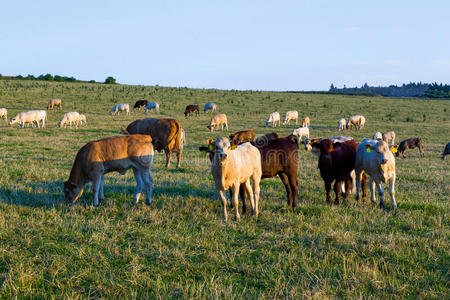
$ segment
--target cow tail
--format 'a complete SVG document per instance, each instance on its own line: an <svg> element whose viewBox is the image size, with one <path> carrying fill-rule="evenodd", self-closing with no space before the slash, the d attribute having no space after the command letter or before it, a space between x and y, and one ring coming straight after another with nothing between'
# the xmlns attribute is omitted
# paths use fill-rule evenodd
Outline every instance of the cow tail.
<svg viewBox="0 0 450 300"><path fill-rule="evenodd" d="M168 144L170 145L173 140L175 139L175 145L174 149L181 149L181 131L180 133L181 126L178 121L177 123L177 129L175 134L173 135Z"/></svg>
<svg viewBox="0 0 450 300"><path fill-rule="evenodd" d="M130 133L123 127L121 127L121 130L122 134L126 135L130 135Z"/></svg>

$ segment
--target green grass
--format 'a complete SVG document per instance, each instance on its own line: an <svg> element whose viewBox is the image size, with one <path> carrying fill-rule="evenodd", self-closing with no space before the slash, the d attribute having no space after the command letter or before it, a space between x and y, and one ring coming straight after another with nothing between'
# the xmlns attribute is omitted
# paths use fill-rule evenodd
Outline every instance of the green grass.
<svg viewBox="0 0 450 300"><path fill-rule="evenodd" d="M0 120L0 298L41 298L139 298L146 297L177 298L324 298L328 297L423 298L447 298L449 293L449 161L440 161L440 154L449 138L450 126L447 100L393 99L376 97L214 90L73 83L55 83L1 80L0 85L0 107L6 107L10 118L20 111L45 108L49 99L59 97L63 99L63 111L50 111L46 129L9 127ZM299 178L301 203L297 209L287 208L284 188L278 177L262 181L260 216L256 219L246 215L236 223L231 210L228 224L222 223L221 206L209 169L209 160L196 149L208 139L219 137L222 133L209 133L206 128L210 115L185 119L183 112L186 104L218 103L219 111L227 114L231 131L254 129L259 134L271 132L272 128L264 129L264 122L270 112L279 111L282 115L288 110L296 109L301 116L310 116L312 137L339 135L336 129L338 118L362 113L367 119L365 130L346 132L358 140L369 137L376 131L395 130L398 140L421 135L425 145L425 158L420 158L417 149L406 152L407 159L397 159L397 195L398 211L391 211L389 196L387 200L388 211L383 211L369 201L355 202L354 196L339 206L326 205L323 185L314 156L299 149ZM146 115L142 112L112 117L107 113L115 103L133 103L141 98L161 102L161 114L149 113L147 117L176 117L185 129L188 143L183 154L182 169L164 168L164 153L157 153L153 167L154 186L153 203L149 208L141 202L135 207L130 206L135 184L131 171L123 177L115 173L105 176L105 203L98 208L92 207L92 193L89 188L75 206L66 206L63 201L62 182L67 180L76 151L88 141L120 134L120 127ZM88 126L81 129L58 129L56 125L63 113L76 110L87 115ZM282 135L287 135L296 125L275 129Z"/></svg>

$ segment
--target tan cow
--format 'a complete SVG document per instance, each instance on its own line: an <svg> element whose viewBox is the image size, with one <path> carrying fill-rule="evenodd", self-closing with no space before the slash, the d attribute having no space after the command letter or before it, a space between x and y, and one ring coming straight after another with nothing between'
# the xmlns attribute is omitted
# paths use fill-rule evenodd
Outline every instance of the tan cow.
<svg viewBox="0 0 450 300"><path fill-rule="evenodd" d="M302 120L302 122L301 126L304 127L309 127L310 125L310 119L309 117L304 117Z"/></svg>
<svg viewBox="0 0 450 300"><path fill-rule="evenodd" d="M294 110L290 111L287 111L284 119L282 123L284 125L289 124L290 120L295 120L295 124L299 123L298 122L298 112Z"/></svg>
<svg viewBox="0 0 450 300"><path fill-rule="evenodd" d="M208 141L211 151L215 151L212 161L211 171L215 184L220 196L223 208L223 220L227 221L228 217L227 212L225 190L231 189L233 206L235 210L235 215L237 222L240 218L238 207L238 202L239 188L242 183L245 183L245 188L250 199L252 214L258 216L258 206L260 194L260 182L262 174L261 163L261 155L258 149L249 143L244 143L238 146L232 146L225 136L214 141L210 140ZM250 178L252 178L253 186L250 185Z"/></svg>
<svg viewBox="0 0 450 300"><path fill-rule="evenodd" d="M169 166L172 152L175 152L177 156L177 168L180 168L181 160L181 156L183 148L183 138L182 140L183 131L180 124L176 119L168 118L156 119L158 118L147 118L145 119L137 120L129 124L126 129L122 128L122 132L125 134L135 134L137 133L150 135L153 141L152 142L156 150L159 151L164 150L166 155L166 168L170 167Z"/></svg>
<svg viewBox="0 0 450 300"><path fill-rule="evenodd" d="M364 116L360 115L350 116L346 127L347 129L351 129L353 125L356 129L362 130L364 126L366 121Z"/></svg>
<svg viewBox="0 0 450 300"><path fill-rule="evenodd" d="M104 187L104 174L115 171L123 175L129 168L133 169L136 182L136 190L133 201L133 205L138 202L142 191L142 185L145 184L146 190L146 205L151 204L152 187L153 181L150 171L154 155L151 136L136 134L136 135L112 137L90 142L81 148L77 153L68 181L64 182L64 186L65 200L69 203L73 203L79 199L83 192L85 183L91 182L94 195L93 205L98 207L99 201L104 201L103 185Z"/></svg>
<svg viewBox="0 0 450 300"><path fill-rule="evenodd" d="M387 143L395 144L395 141L396 135L394 131L388 131L382 134L382 139Z"/></svg>
<svg viewBox="0 0 450 300"><path fill-rule="evenodd" d="M270 114L265 124L265 127L268 127L271 123L273 128L274 127L278 124L279 127L280 123L280 114L278 112L274 112Z"/></svg>
<svg viewBox="0 0 450 300"><path fill-rule="evenodd" d="M7 109L5 108L0 108L0 117L2 120L6 120L7 122Z"/></svg>
<svg viewBox="0 0 450 300"><path fill-rule="evenodd" d="M225 114L219 114L217 115L216 115L211 118L210 123L207 127L210 131L211 132L213 132L215 128L218 131L220 125L221 127L222 132L225 125L227 132L228 130L227 118Z"/></svg>
<svg viewBox="0 0 450 300"><path fill-rule="evenodd" d="M395 159L386 142L370 139L364 139L358 146L356 156L355 166L356 178L356 200L360 199L359 198L361 177L363 172L370 175L370 180L369 185L371 193L371 201L375 203L375 186L377 187L380 199L380 207L385 209L384 196L384 191L382 183L389 183L389 192L393 209L398 208L395 199L395 191L396 169Z"/></svg>
<svg viewBox="0 0 450 300"><path fill-rule="evenodd" d="M342 118L338 120L338 131L340 131L344 130L346 126L346 122L345 118Z"/></svg>
<svg viewBox="0 0 450 300"><path fill-rule="evenodd" d="M52 99L48 102L47 109L47 110L51 110L55 107L59 107L57 108L62 109L62 100L60 99Z"/></svg>

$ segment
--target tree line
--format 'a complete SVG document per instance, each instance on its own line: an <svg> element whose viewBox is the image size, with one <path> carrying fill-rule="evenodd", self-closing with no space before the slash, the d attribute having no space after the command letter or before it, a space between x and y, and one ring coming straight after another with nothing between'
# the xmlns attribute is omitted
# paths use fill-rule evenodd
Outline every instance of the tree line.
<svg viewBox="0 0 450 300"><path fill-rule="evenodd" d="M2 74L0 74L0 79L13 79L34 80L46 81L65 82L76 82L101 83L94 80L87 81L79 80L75 78L72 76L70 77L66 76L54 75L54 76L48 73L46 75L42 74L36 77L36 76L29 74L26 76L19 75L15 76L2 76ZM113 76L108 76L103 83L108 84L117 84L116 80Z"/></svg>

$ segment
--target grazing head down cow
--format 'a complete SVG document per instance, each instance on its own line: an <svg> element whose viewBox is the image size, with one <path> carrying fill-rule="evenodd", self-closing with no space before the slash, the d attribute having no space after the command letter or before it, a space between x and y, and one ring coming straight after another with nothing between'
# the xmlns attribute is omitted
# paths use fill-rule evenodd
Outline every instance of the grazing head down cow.
<svg viewBox="0 0 450 300"><path fill-rule="evenodd" d="M184 114L186 118L189 114L190 117L191 115L196 113L198 117L199 115L199 106L197 105L190 105L186 106L186 108Z"/></svg>
<svg viewBox="0 0 450 300"><path fill-rule="evenodd" d="M154 109L155 109L156 112L159 113L160 109L159 110L160 106L158 102L150 102L146 105L145 109L145 113L146 113L151 110Z"/></svg>
<svg viewBox="0 0 450 300"><path fill-rule="evenodd" d="M366 120L365 120L364 116L360 115L350 116L346 127L347 129L351 129L353 125L356 129L363 129Z"/></svg>
<svg viewBox="0 0 450 300"><path fill-rule="evenodd" d="M270 114L266 122L265 127L268 127L271 123L273 128L274 126L275 128L276 124L280 125L280 114L278 112L274 112Z"/></svg>
<svg viewBox="0 0 450 300"><path fill-rule="evenodd" d="M72 123L74 123L76 128L78 127L80 120L80 114L77 112L69 112L65 114L64 114L60 121L59 120L58 127L60 128L64 127L65 129L68 123L71 129Z"/></svg>
<svg viewBox="0 0 450 300"><path fill-rule="evenodd" d="M137 203L140 197L143 183L146 187L146 204L150 205L151 201L152 188L153 180L150 171L154 155L151 136L143 135L131 135L127 136L112 137L90 142L81 148L77 153L68 181L64 182L64 190L66 203L74 203L82 195L85 183L91 182L94 195L93 205L98 206L99 202L104 200L103 186L104 174L115 171L119 172L122 176L128 169L133 168L136 181L136 192L133 200L133 204Z"/></svg>
<svg viewBox="0 0 450 300"><path fill-rule="evenodd" d="M210 131L211 132L213 132L215 128L218 132L219 127L221 127L222 132L225 125L225 127L228 132L228 127L227 118L225 114L219 114L217 115L216 115L211 118L210 123L207 127Z"/></svg>
<svg viewBox="0 0 450 300"><path fill-rule="evenodd" d="M290 120L295 120L295 124L299 123L298 122L298 112L294 110L286 112L286 113L285 117L282 123L284 125L289 124Z"/></svg>
<svg viewBox="0 0 450 300"><path fill-rule="evenodd" d="M119 115L121 111L125 111L128 116L130 113L130 111L129 104L127 103L123 104L117 104L111 109L110 114L111 115Z"/></svg>
<svg viewBox="0 0 450 300"><path fill-rule="evenodd" d="M371 201L375 203L375 193L374 188L377 187L380 199L380 207L384 209L385 208L384 197L384 190L381 183L389 183L389 192L393 208L396 209L397 205L395 199L395 190L396 168L394 155L391 152L387 143L383 141L364 139L359 145L357 149L355 165L357 192L356 190L356 200L359 200L360 184L361 176L362 172L367 173L370 177L369 185L371 193Z"/></svg>
<svg viewBox="0 0 450 300"><path fill-rule="evenodd" d="M420 156L424 158L424 154L423 141L421 137L414 137L416 138L411 138L401 141L397 149L396 155L398 158L401 154L403 158L406 158L405 153L408 149L414 149L416 146L419 150Z"/></svg>
<svg viewBox="0 0 450 300"><path fill-rule="evenodd" d="M122 132L125 134L146 134L151 136L155 150L159 151L164 150L166 155L166 168L169 167L172 151L177 154L177 168L180 168L182 151L183 147L182 130L180 124L177 120L170 118L164 118L160 119L152 118L147 118L145 119L137 120L129 124L126 129L122 128Z"/></svg>
<svg viewBox="0 0 450 300"><path fill-rule="evenodd" d="M309 127L301 127L296 129L295 128L292 132L292 135L295 135L300 138L299 139L301 142L301 139L304 135L307 138L309 138Z"/></svg>
<svg viewBox="0 0 450 300"><path fill-rule="evenodd" d="M302 121L302 127L309 127L310 125L310 118L307 116L303 118Z"/></svg>
<svg viewBox="0 0 450 300"><path fill-rule="evenodd" d="M136 102L133 107L133 110L137 108L139 110L143 107L145 108L147 106L148 102L147 100L140 100L136 101Z"/></svg>
<svg viewBox="0 0 450 300"><path fill-rule="evenodd" d="M217 109L217 104L215 103L206 103L204 106L204 112L215 112Z"/></svg>
<svg viewBox="0 0 450 300"><path fill-rule="evenodd" d="M60 99L52 99L48 102L47 109L47 110L51 110L55 107L59 107L57 108L62 109L62 100Z"/></svg>
<svg viewBox="0 0 450 300"><path fill-rule="evenodd" d="M32 110L34 111L21 112L19 113L14 117L9 120L9 125L19 124L19 127L22 128L27 124L31 124L32 126L37 125L38 128L40 128L39 122L43 121L42 122L42 127L45 127L45 121L47 117L47 115L46 111L42 110Z"/></svg>
<svg viewBox="0 0 450 300"><path fill-rule="evenodd" d="M450 154L450 142L448 143L447 143L442 154L442 160L444 160L446 156Z"/></svg>
<svg viewBox="0 0 450 300"><path fill-rule="evenodd" d="M233 144L237 145L246 142L254 141L255 139L255 134L254 130L243 130L245 131L240 131L232 134L229 136L231 145L232 144Z"/></svg>
<svg viewBox="0 0 450 300"><path fill-rule="evenodd" d="M239 188L241 184L245 184L245 188L250 198L252 214L257 216L259 212L258 209L260 190L259 184L261 179L261 155L257 148L253 146L249 143L245 143L238 146L230 144L228 138L220 138L215 141L209 140L209 151L212 152L212 160L211 171L215 184L220 196L223 208L223 218L226 222L228 218L226 204L225 190L231 189L232 195L232 200L235 210L236 221L240 219L238 208L238 198ZM250 179L252 179L253 186L250 185Z"/></svg>

